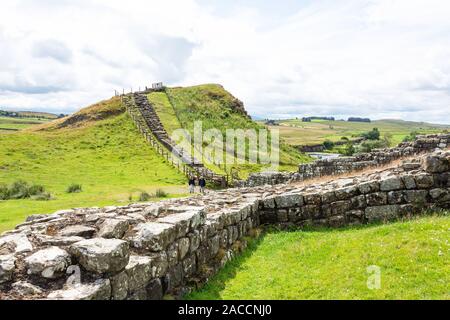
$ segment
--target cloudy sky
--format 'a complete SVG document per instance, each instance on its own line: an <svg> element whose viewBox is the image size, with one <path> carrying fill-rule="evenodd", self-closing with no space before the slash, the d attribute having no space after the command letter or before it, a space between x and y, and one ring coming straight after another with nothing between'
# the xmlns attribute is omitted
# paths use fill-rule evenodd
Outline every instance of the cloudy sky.
<svg viewBox="0 0 450 320"><path fill-rule="evenodd" d="M242 0L166 0L162 1L136 0L9 0L3 2L0 14L0 108L41 110L67 113L113 95L115 89L142 87L161 80L169 86L219 83L243 101L251 115L262 117L288 117L305 115L364 116L450 123L450 0L280 0L274 1Z"/></svg>

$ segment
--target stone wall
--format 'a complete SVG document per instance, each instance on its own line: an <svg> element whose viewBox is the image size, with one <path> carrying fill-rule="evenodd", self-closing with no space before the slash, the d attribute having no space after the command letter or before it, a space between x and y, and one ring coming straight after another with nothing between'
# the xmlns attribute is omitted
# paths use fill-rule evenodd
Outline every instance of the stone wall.
<svg viewBox="0 0 450 320"><path fill-rule="evenodd" d="M191 288L203 283L246 246L247 237L257 234L256 228L263 224L278 224L303 227L309 225L339 226L391 220L411 216L431 207L450 208L450 152L436 152L426 156L418 163L407 163L395 168L314 185L299 185L293 184L224 190L190 198L169 200L156 203L136 204L120 207L72 209L49 215L37 215L29 217L26 222L0 236L0 299L161 299L165 294L179 298Z"/></svg>
<svg viewBox="0 0 450 320"><path fill-rule="evenodd" d="M375 167L387 164L398 159L408 157L437 149L447 149L450 145L450 134L436 134L432 135L418 136L414 141L401 143L396 147L392 148L376 149L371 152L359 154L351 157L343 157L317 160L312 163L300 165L297 173L278 172L260 173L251 174L247 180L237 182L236 186L245 186L249 187L268 184L275 185L273 184L287 183L295 181L302 181L307 179L325 176L337 175L365 169L369 167Z"/></svg>

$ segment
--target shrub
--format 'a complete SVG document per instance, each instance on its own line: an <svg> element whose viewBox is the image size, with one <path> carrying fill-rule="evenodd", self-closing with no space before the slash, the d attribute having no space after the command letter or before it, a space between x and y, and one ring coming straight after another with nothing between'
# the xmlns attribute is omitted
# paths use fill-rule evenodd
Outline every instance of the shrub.
<svg viewBox="0 0 450 320"><path fill-rule="evenodd" d="M409 132L411 133L403 139L403 142L408 142L413 141L415 140L417 135L418 135L418 132L416 131L411 131L413 132Z"/></svg>
<svg viewBox="0 0 450 320"><path fill-rule="evenodd" d="M9 199L9 190L7 185L3 184L1 184L0 187L0 200L5 200Z"/></svg>
<svg viewBox="0 0 450 320"><path fill-rule="evenodd" d="M148 195L148 193L144 191L140 193L139 197L139 201L142 202L148 201L151 197L149 193Z"/></svg>
<svg viewBox="0 0 450 320"><path fill-rule="evenodd" d="M164 198L168 196L168 193L161 189L157 189L155 193L155 196L158 198Z"/></svg>
<svg viewBox="0 0 450 320"><path fill-rule="evenodd" d="M343 154L345 156L352 156L355 152L355 147L353 145L351 141L348 141L343 147L339 149L339 153Z"/></svg>
<svg viewBox="0 0 450 320"><path fill-rule="evenodd" d="M45 193L45 188L41 185L32 185L29 189L29 194L30 196L34 196L39 195Z"/></svg>
<svg viewBox="0 0 450 320"><path fill-rule="evenodd" d="M29 192L29 188L28 183L22 180L18 180L11 184L9 188L9 199L22 199L27 198L30 196Z"/></svg>
<svg viewBox="0 0 450 320"><path fill-rule="evenodd" d="M28 198L37 199L45 198L47 200L51 199L51 195L45 191L45 187L41 185L34 184L30 186L26 181L21 180L17 180L10 185L2 184L0 186L0 200L20 199L24 199Z"/></svg>
<svg viewBox="0 0 450 320"><path fill-rule="evenodd" d="M82 186L81 184L71 183L73 184L69 185L66 191L68 193L77 193L82 192Z"/></svg>
<svg viewBox="0 0 450 320"><path fill-rule="evenodd" d="M326 150L331 150L334 146L335 145L334 142L330 141L331 140L327 140L323 142L323 145Z"/></svg>
<svg viewBox="0 0 450 320"><path fill-rule="evenodd" d="M374 149L379 148L383 148L388 146L387 142L383 140L369 140L363 142L357 146L356 145L355 151L359 153L366 153L370 152Z"/></svg>
<svg viewBox="0 0 450 320"><path fill-rule="evenodd" d="M380 138L380 133L378 129L379 128L373 128L372 131L366 132L361 134L362 137L369 140L379 140Z"/></svg>

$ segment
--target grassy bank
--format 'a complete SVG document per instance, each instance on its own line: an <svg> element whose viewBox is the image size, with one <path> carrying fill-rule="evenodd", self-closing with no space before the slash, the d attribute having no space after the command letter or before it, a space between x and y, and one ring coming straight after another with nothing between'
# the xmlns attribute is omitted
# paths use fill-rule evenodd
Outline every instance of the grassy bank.
<svg viewBox="0 0 450 320"><path fill-rule="evenodd" d="M254 241L243 254L230 262L200 290L189 295L187 299L450 299L449 285L450 281L450 215L419 218L421 219L396 223L335 230L326 229L286 232L270 232L258 241ZM381 287L377 289L368 289L367 284L368 277L367 266L379 266L381 273Z"/></svg>

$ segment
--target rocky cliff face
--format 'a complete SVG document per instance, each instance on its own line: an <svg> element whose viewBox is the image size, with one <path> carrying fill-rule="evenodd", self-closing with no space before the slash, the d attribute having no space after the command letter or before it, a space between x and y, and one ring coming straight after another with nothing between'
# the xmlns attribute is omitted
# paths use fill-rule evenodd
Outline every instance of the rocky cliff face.
<svg viewBox="0 0 450 320"><path fill-rule="evenodd" d="M263 224L276 224L287 226L323 225L336 227L344 225L386 221L412 216L430 208L450 208L450 152L439 151L423 156L415 162L406 162L398 167L359 176L355 176L326 183L302 186L295 184L285 184L239 189L230 189L192 198L116 207L71 209L48 215L31 216L14 230L4 233L0 238L0 299L161 299L166 293L179 298L191 288L206 280L246 246L245 237L256 233L254 229Z"/></svg>

